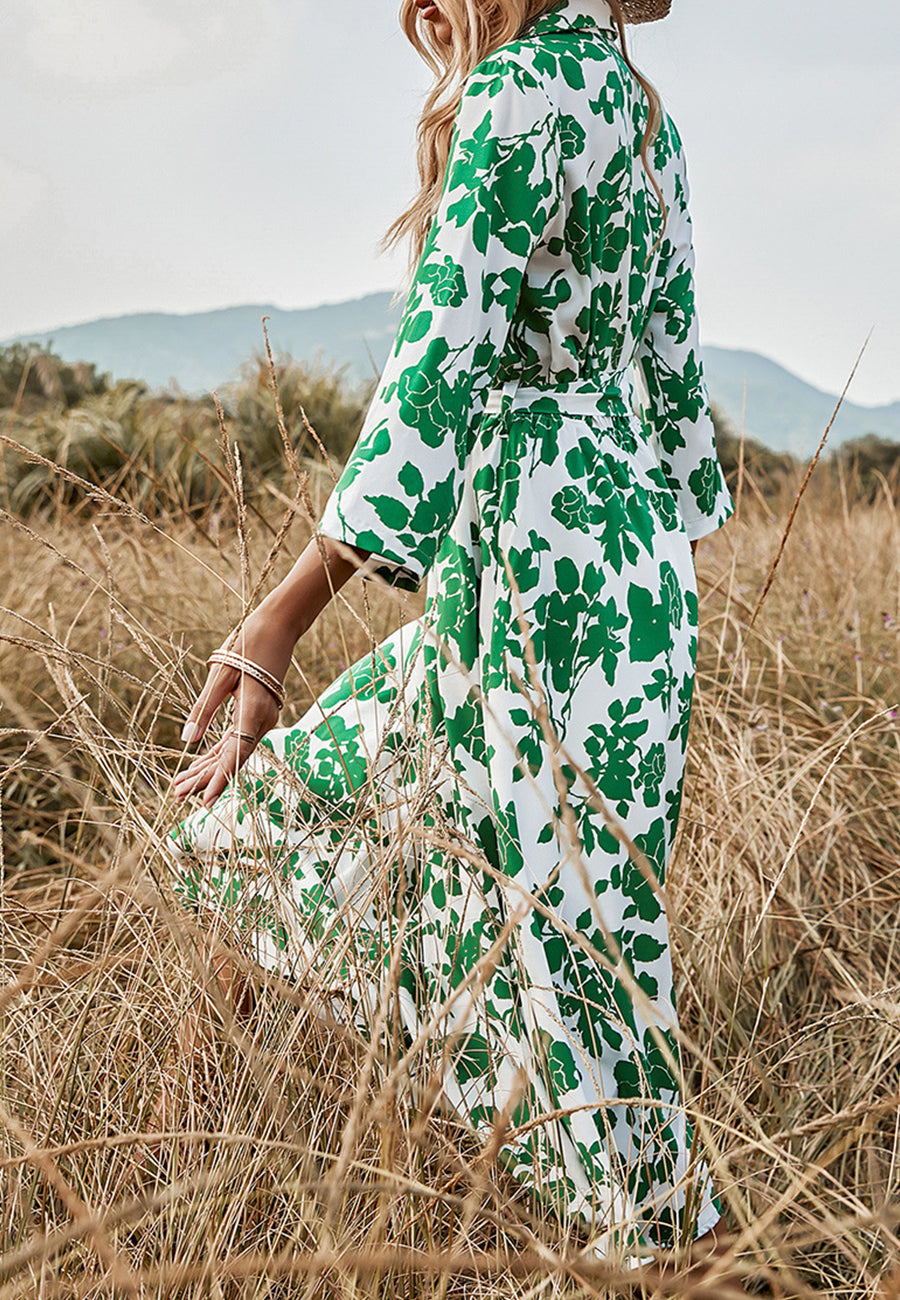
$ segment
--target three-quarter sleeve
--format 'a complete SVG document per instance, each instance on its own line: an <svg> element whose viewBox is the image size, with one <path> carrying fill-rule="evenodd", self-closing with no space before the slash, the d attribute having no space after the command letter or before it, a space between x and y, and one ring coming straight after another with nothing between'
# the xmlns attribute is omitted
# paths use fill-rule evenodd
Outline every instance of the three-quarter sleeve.
<svg viewBox="0 0 900 1300"><path fill-rule="evenodd" d="M717 456L714 431L700 353L698 320L695 307L694 258L691 223L688 208L689 193L683 154L679 151L672 160L676 168L674 199L670 204L649 317L636 357L644 378L650 403L644 413L660 464L674 495L689 538L695 540L721 527L734 511L734 503Z"/></svg>
<svg viewBox="0 0 900 1300"><path fill-rule="evenodd" d="M417 586L431 566L460 506L465 467L514 315L526 266L561 206L563 184L556 112L534 75L508 57L485 60L468 78L455 123L440 202L413 280L394 344L356 445L322 516L321 532L376 556L379 572L399 586Z"/></svg>

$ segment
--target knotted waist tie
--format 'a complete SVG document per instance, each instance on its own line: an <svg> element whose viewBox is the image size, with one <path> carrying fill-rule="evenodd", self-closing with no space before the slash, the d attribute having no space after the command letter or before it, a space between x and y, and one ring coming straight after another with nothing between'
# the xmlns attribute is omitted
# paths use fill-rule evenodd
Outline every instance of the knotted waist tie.
<svg viewBox="0 0 900 1300"><path fill-rule="evenodd" d="M576 391L572 385L540 388L521 386L519 380L511 380L488 392L483 415L493 415L514 409L536 408L536 413L546 412L588 416L602 413L610 415L621 442L632 450L635 442L634 417L622 387L631 391L630 367L595 378L596 386L586 390L582 383ZM420 577L413 571L390 561L374 571L392 585L413 591L418 589Z"/></svg>
<svg viewBox="0 0 900 1300"><path fill-rule="evenodd" d="M629 408L622 387L630 388L629 368L601 376L596 382L596 386L586 391L582 385L576 390L570 386L538 388L520 386L519 380L511 380L489 392L484 410L486 414L497 414L506 409L520 409L537 405L542 401L549 401L551 409L574 415L596 415L607 403L621 404L627 412Z"/></svg>

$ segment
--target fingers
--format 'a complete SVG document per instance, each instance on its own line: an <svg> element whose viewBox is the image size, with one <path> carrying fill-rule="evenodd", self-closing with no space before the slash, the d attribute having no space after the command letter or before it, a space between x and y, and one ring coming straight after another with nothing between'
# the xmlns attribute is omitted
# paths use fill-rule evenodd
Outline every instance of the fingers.
<svg viewBox="0 0 900 1300"><path fill-rule="evenodd" d="M202 803L209 808L223 794L232 778L238 770L242 762L238 752L238 741L229 746L212 769L201 797Z"/></svg>
<svg viewBox="0 0 900 1300"><path fill-rule="evenodd" d="M203 754L196 757L187 769L176 777L173 790L177 799L182 800L191 795L200 796L207 807L213 804L257 747L260 739L278 722L279 708L271 693L253 679L234 674L238 680L236 689L231 688L235 698L233 723L226 734ZM197 719L193 725L206 729L221 701L214 690L207 692L206 688L191 713ZM233 670L227 670L227 677L231 676ZM191 725L190 717L186 728Z"/></svg>
<svg viewBox="0 0 900 1300"><path fill-rule="evenodd" d="M197 756L186 769L176 776L174 785L175 793L180 797L187 793L192 793L197 783L197 779L207 773L210 766L218 761L220 754L226 743L225 737L205 753Z"/></svg>
<svg viewBox="0 0 900 1300"><path fill-rule="evenodd" d="M209 807L224 791L229 783L254 751L258 742L248 736L240 738L231 731L207 753L197 758L188 769L177 777L174 786L175 797L182 800L191 795L200 795L204 804Z"/></svg>
<svg viewBox="0 0 900 1300"><path fill-rule="evenodd" d="M234 669L216 664L210 671L202 691L191 710L182 731L182 741L187 744L193 744L204 736L214 716L224 701L235 691L240 681L240 674Z"/></svg>

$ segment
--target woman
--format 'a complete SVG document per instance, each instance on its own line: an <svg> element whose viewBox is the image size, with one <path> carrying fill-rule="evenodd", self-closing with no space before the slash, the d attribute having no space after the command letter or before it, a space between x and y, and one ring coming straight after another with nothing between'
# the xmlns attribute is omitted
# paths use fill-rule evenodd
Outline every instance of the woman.
<svg viewBox="0 0 900 1300"><path fill-rule="evenodd" d="M685 168L677 130L626 55L624 23L663 17L669 0L403 0L404 30L441 74L420 125L421 194L391 231L412 236L415 274L395 343L357 444L312 541L289 575L245 621L231 653L217 656L183 737L197 742L230 694L238 722L177 779L178 796L200 796L204 805L180 828L181 890L193 903L228 912L263 963L295 975L328 968L362 1026L376 1005L393 949L385 955L384 873L392 881L393 915L404 919L395 998L410 1043L431 1043L444 1098L488 1140L498 1116L509 1125L499 1155L518 1180L590 1225L597 1253L715 1242L721 1210L683 1111L663 879L679 813L697 640L697 596L691 546L724 523L734 509L717 460L699 356ZM274 730L293 645L362 562L393 584L414 588L427 577L427 612L344 675L296 727ZM646 380L646 414L636 415L629 381L635 365Z"/></svg>

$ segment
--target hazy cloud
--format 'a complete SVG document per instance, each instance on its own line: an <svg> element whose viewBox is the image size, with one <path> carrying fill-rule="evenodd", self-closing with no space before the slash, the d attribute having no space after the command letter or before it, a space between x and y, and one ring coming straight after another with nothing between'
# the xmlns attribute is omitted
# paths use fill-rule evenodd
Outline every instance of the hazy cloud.
<svg viewBox="0 0 900 1300"><path fill-rule="evenodd" d="M11 11L5 21L13 48L19 47L26 67L46 77L97 88L136 89L149 83L193 81L224 72L251 56L267 28L273 7L271 0L188 0L63 0L12 0Z"/></svg>
<svg viewBox="0 0 900 1300"><path fill-rule="evenodd" d="M50 182L43 173L0 155L0 193L3 197L0 206L0 235L9 235L43 205L50 192Z"/></svg>
<svg viewBox="0 0 900 1300"><path fill-rule="evenodd" d="M745 3L719 4L716 9L703 0L675 0L671 18L657 27L649 25L645 32L653 43L664 44L673 26L678 25L695 33L702 48L717 47L731 60L753 60L763 80L768 70L808 65L865 66L877 67L896 64L900 56L900 6L892 0L860 0L854 5L845 0L800 0L794 3L772 3L768 0Z"/></svg>

